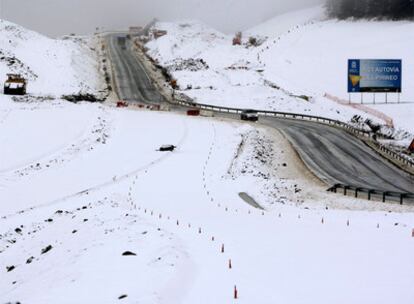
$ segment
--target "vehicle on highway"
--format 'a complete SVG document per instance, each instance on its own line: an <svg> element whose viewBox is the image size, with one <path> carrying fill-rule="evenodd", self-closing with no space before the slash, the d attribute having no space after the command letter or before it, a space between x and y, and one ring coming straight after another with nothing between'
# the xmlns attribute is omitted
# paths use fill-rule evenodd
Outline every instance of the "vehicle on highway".
<svg viewBox="0 0 414 304"><path fill-rule="evenodd" d="M117 39L118 45L120 45L121 49L126 50L126 39L128 39L124 36L119 36Z"/></svg>
<svg viewBox="0 0 414 304"><path fill-rule="evenodd" d="M241 114L241 120L247 121L251 121L256 122L259 120L259 116L257 111L248 109L249 110L243 110Z"/></svg>
<svg viewBox="0 0 414 304"><path fill-rule="evenodd" d="M7 74L7 80L5 81L4 88L4 94L7 95L25 95L26 93L27 82L25 78L18 74Z"/></svg>

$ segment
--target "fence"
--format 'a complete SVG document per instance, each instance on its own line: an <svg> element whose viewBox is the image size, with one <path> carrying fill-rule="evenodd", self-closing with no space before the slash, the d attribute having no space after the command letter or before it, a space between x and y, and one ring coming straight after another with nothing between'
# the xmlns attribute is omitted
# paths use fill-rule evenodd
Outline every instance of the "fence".
<svg viewBox="0 0 414 304"><path fill-rule="evenodd" d="M285 118L289 119L293 119L305 121L312 121L321 123L332 126L336 126L361 137L372 138L374 134L366 130L359 129L352 126L343 122L327 118L316 116L283 112L268 111L262 110L257 110L258 114L263 116ZM225 113L236 114L240 114L245 110L243 109L226 107L209 105L189 102L188 101L176 100L178 104L189 107L194 107L202 109Z"/></svg>
<svg viewBox="0 0 414 304"><path fill-rule="evenodd" d="M373 144L378 151L382 152L388 156L396 160L397 160L404 165L411 168L414 168L414 162L407 157L394 151L383 145L377 142L373 142L370 144Z"/></svg>
<svg viewBox="0 0 414 304"><path fill-rule="evenodd" d="M391 201L399 200L399 204L403 205L404 200L408 200L413 201L414 199L414 193L402 192L384 191L358 187L348 185L340 184L336 184L327 190L336 193L338 192L338 189L343 189L343 193L345 196L349 194L349 191L353 192L356 198L358 198L360 193L364 193L367 194L367 199L370 200L375 196L382 198L382 202L386 202L387 198Z"/></svg>

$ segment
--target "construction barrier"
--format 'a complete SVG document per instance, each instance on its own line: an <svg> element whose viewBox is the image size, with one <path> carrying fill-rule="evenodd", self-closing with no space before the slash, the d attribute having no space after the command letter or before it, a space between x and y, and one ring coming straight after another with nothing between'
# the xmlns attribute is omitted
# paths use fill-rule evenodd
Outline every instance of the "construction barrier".
<svg viewBox="0 0 414 304"><path fill-rule="evenodd" d="M187 110L187 115L190 116L200 116L200 110L198 109L189 109L191 110Z"/></svg>

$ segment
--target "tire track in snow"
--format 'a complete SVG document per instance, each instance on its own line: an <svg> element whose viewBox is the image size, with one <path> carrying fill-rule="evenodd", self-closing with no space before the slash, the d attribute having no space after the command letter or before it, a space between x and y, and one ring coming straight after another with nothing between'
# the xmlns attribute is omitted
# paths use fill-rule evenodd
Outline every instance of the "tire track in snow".
<svg viewBox="0 0 414 304"><path fill-rule="evenodd" d="M0 175L3 181L4 182L16 180L20 178L29 176L41 170L46 170L68 162L74 159L81 153L91 151L99 144L105 144L108 137L111 124L107 122L110 120L110 114L104 107L100 107L100 112L97 112L94 120L85 128L78 135L75 140L65 144L50 152L28 162L22 165L19 165L7 168L0 171Z"/></svg>
<svg viewBox="0 0 414 304"><path fill-rule="evenodd" d="M153 166L158 164L164 161L173 155L173 153L167 153L142 166L131 171L125 174L118 177L115 177L107 181L94 186L90 187L78 192L71 194L65 196L42 204L38 204L34 206L21 210L16 213L6 215L2 216L2 219L6 219L29 211L51 206L60 203L64 202L73 198L90 195L90 193L99 191L105 188L122 182L132 178L142 172L145 172ZM179 141L175 146L180 147L185 142L188 136L188 126L184 119L182 120L183 126L183 133Z"/></svg>

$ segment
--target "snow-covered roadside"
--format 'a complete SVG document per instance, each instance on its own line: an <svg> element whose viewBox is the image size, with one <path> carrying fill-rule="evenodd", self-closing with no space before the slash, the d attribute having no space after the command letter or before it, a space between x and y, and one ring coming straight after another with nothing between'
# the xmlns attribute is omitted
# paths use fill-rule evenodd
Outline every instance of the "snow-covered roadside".
<svg viewBox="0 0 414 304"><path fill-rule="evenodd" d="M370 203L325 193L325 187L312 178L283 138L277 133L232 121L114 108L106 105L82 103L74 104L62 101L31 98L14 100L0 95L0 246L0 303L45 303L227 303L232 302L236 285L240 303L333 303L411 303L414 296L411 286L414 270L412 260L414 245L411 236L414 220L411 207L395 205ZM254 209L239 197L239 192L246 192L267 210ZM172 144L178 147L172 154L156 151L163 144ZM69 93L72 89L62 85L56 94ZM47 88L41 88L41 95L47 94Z"/></svg>
<svg viewBox="0 0 414 304"><path fill-rule="evenodd" d="M258 53L261 48L244 45L240 46L232 46L232 37L220 33L197 21L188 21L179 23L157 23L155 28L168 31L167 35L158 39L154 39L145 44L147 54L159 64L165 67L177 81L179 92L183 93L201 103L242 108L251 108L280 111L323 116L343 121L349 122L353 116L362 112L329 101L312 98L308 100L306 96L300 97L291 96L297 92L290 92L286 90L277 83L270 81L263 76L267 68L266 63L260 61L260 57ZM374 120L378 119L366 115Z"/></svg>
<svg viewBox="0 0 414 304"><path fill-rule="evenodd" d="M29 148L33 143L26 140L37 133L33 125L39 120L47 122L51 118L65 118L50 121L54 126L50 134L36 149L33 157L29 159L25 153L7 154L9 164L27 163L26 167L37 169L30 174L21 176L13 170L3 169L2 177L12 176L3 180L0 193L1 201L1 271L5 273L0 276L0 301L15 301L38 303L51 302L68 303L89 301L111 303L119 297L125 301L150 303L156 302L169 303L172 298L176 302L191 288L193 276L203 273L205 277L212 275L210 268L196 267L187 249L189 245L198 247L191 250L203 250L218 253L208 242L189 244L181 241L179 237L159 228L157 224L138 215L131 207L127 194L137 175L148 171L152 166L166 161L171 155L156 151L159 146L167 142L179 146L186 140L190 128L193 136L197 136L201 130L194 121L188 127L186 121L174 115L125 111L88 104L73 104L62 102L33 104L14 110L14 115L22 118L17 120L10 116L4 119L2 128L11 129L23 121L22 138L16 138L8 131L2 140L9 142L10 150L20 151ZM79 149L72 157L65 158L65 147L70 147L81 138L96 138L96 130L92 128L94 120L103 121L108 132L105 141L82 141L87 149ZM35 165L50 154L50 158L63 155L54 167ZM207 263L217 262L213 266L219 269L220 254L215 258L208 258ZM69 121L74 130L64 133ZM134 255L121 255L130 250ZM154 184L149 189L155 190L159 187ZM222 302L223 292L217 298ZM144 132L149 126L152 132ZM163 129L168 125L170 131Z"/></svg>
<svg viewBox="0 0 414 304"><path fill-rule="evenodd" d="M411 44L411 34L414 26L412 22L386 22L362 21L358 22L329 20L312 24L296 29L275 39L273 45L269 42L261 49L260 60L266 63L267 68L264 74L265 78L299 94L310 95L322 101L326 100L323 96L327 94L337 97L346 103L348 99L345 83L347 59L352 58L401 58L404 63L404 80L414 73L412 57L408 51ZM372 108L380 111L393 120L396 129L393 133L406 147L414 137L414 129L409 122L414 112L414 107L406 104L395 104L398 96L388 96L389 105L376 106L367 104L367 109ZM413 86L406 80L404 84L403 92L400 98L404 101L413 101L414 95ZM385 103L385 94L376 94L376 103ZM372 103L373 98L372 94L368 94L364 98L365 102ZM385 44L383 39L386 35L394 38ZM352 96L353 102L360 103L360 96ZM403 130L410 132L412 134L404 134Z"/></svg>
<svg viewBox="0 0 414 304"><path fill-rule="evenodd" d="M232 46L232 36L225 35L197 21L186 21L174 23L157 23L154 28L167 31L167 35L156 39L151 39L145 46L148 55L168 70L179 86L179 91L201 103L242 108L252 108L315 115L352 123L355 116L362 116L361 122L368 118L378 124L387 125L394 120L395 130L386 129L384 132L393 134L402 146L414 138L413 126L406 120L402 121L402 113L407 110L412 116L414 108L401 106L396 111L386 108L380 113L359 106L351 107L336 100L349 100L346 91L346 61L349 57L368 58L402 58L404 62L404 79L408 79L413 73L411 58L409 54L412 22L360 22L323 20L323 9L318 7L280 16L245 32L242 46ZM406 81L402 100L413 100L412 88ZM262 45L256 47L249 45L248 38L254 36L262 41L264 36L269 36ZM384 32L394 39L385 48L383 43ZM382 96L378 95L377 102L381 101ZM383 31L377 31L379 26Z"/></svg>
<svg viewBox="0 0 414 304"><path fill-rule="evenodd" d="M120 296L123 302L162 303L226 303L232 300L235 284L238 290L241 303L272 303L276 301L330 303L335 297L341 303L365 301L380 303L410 303L413 295L409 285L413 278L411 258L414 251L411 234L414 219L412 213L387 212L412 210L395 205L371 204L375 212L334 210L333 206L359 210L360 201L323 193L324 188L310 177L300 176L303 166L280 135L234 122L203 118L190 118L175 114L134 111L91 104L31 103L13 111L13 115L4 118L0 128L12 129L23 122L20 139L8 132L3 137L13 151L25 150L31 142L24 140L36 135L35 124L55 116L50 134L36 149L33 157L20 153L6 155L9 163L36 167L47 156L63 155L63 161L50 168L44 165L26 175L17 176L5 166L0 191L0 273L0 302L16 301L36 303L55 302L63 303L86 302L114 303ZM268 210L263 213L245 203L239 196L240 191L247 192ZM89 138L84 148L66 158L65 148L79 142L80 138ZM93 123L104 119L105 141L99 142ZM177 151L166 154L156 151L159 146L166 143L177 145ZM311 200L302 201L310 192L315 193ZM63 132L69 123L74 130Z"/></svg>
<svg viewBox="0 0 414 304"><path fill-rule="evenodd" d="M0 24L0 84L4 83L7 73L18 73L28 79L28 94L40 96L50 96L54 98L59 98L63 95L80 94L86 94L105 95L105 89L104 80L99 70L99 63L96 50L97 38L67 37L60 39L51 39L4 20Z"/></svg>

